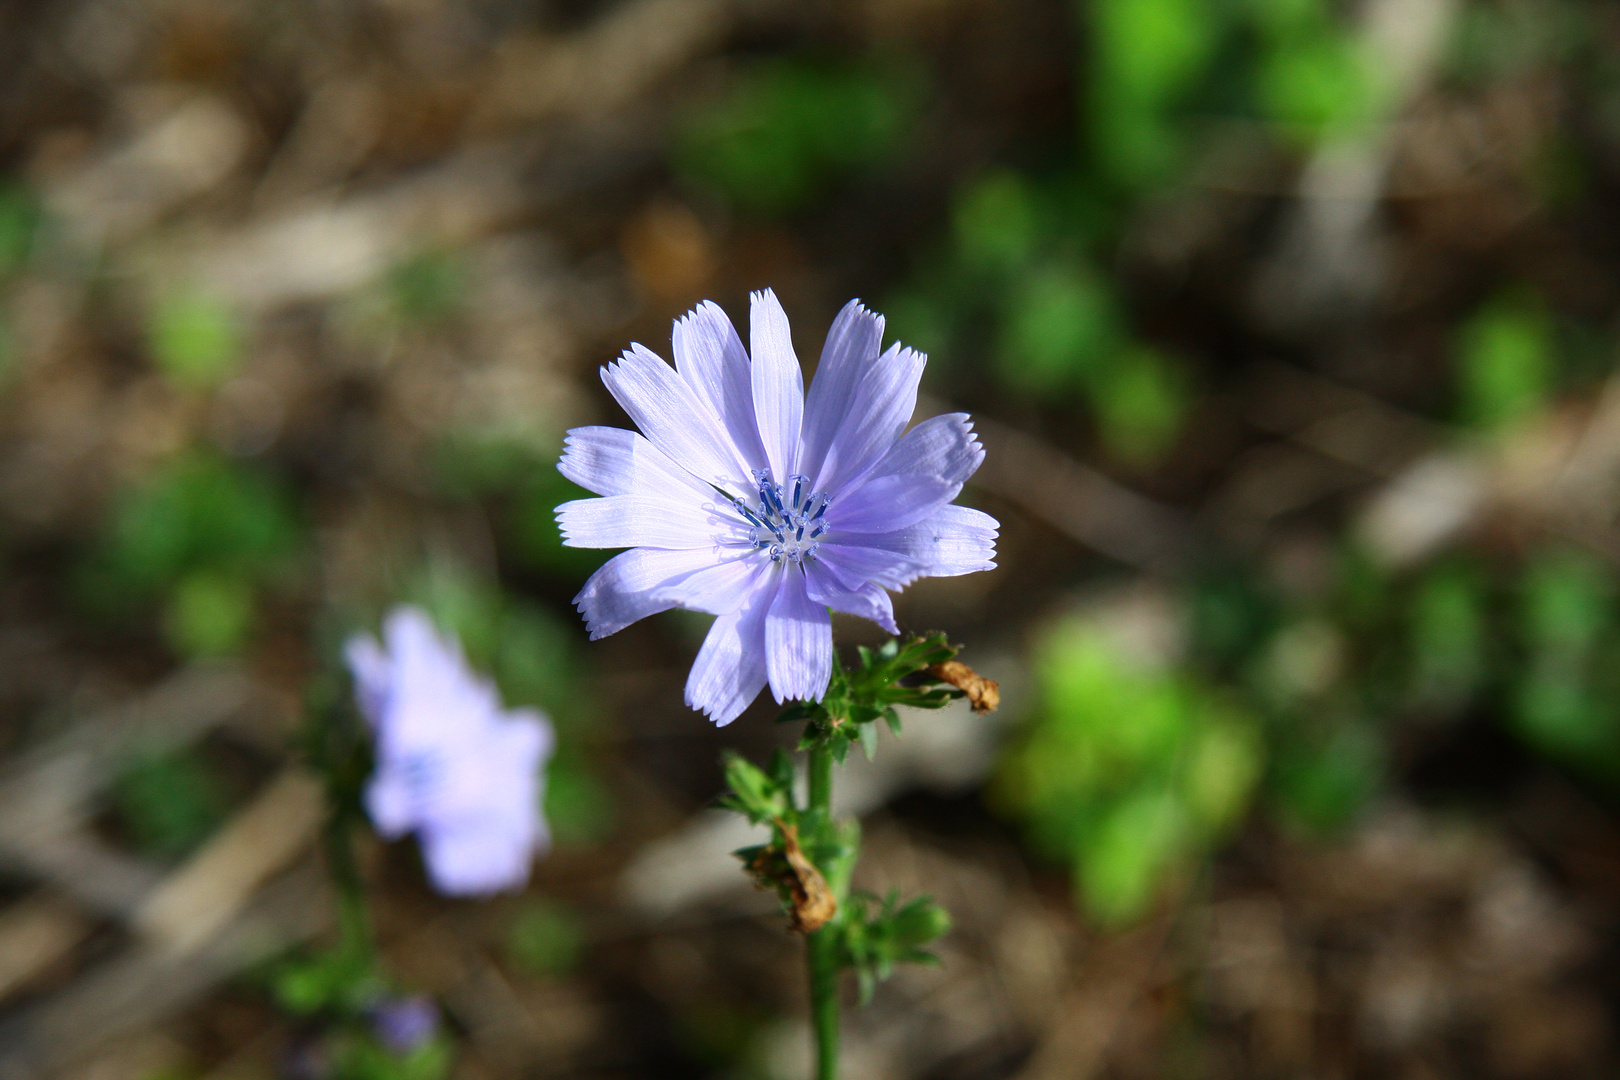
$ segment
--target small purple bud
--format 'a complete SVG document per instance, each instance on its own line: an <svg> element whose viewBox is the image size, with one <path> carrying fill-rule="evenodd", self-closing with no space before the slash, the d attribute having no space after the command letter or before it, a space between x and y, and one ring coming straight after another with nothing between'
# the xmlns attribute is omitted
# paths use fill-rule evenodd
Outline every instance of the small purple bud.
<svg viewBox="0 0 1620 1080"><path fill-rule="evenodd" d="M373 1033L380 1043L394 1054L402 1056L413 1052L436 1035L439 1023L439 1011L437 1006L428 996L414 995L408 997L389 999L372 1007L368 1015Z"/></svg>

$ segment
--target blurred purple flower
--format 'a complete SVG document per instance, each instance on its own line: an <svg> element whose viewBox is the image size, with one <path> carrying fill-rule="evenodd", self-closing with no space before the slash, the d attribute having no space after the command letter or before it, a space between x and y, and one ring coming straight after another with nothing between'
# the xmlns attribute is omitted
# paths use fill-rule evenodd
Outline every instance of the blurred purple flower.
<svg viewBox="0 0 1620 1080"><path fill-rule="evenodd" d="M906 433L926 357L896 344L879 354L885 320L851 300L830 329L808 397L783 308L769 289L751 296L752 360L720 307L707 301L674 325L674 368L637 343L602 373L606 386L642 431L587 426L569 432L559 468L567 478L604 497L564 503L556 514L568 547L632 548L607 562L574 599L594 640L672 606L718 615L689 675L685 700L721 725L735 719L768 682L777 701L822 698L831 675L832 643L829 609L860 615L897 634L888 589L900 589L919 577L957 575L993 568L998 522L982 512L950 504L984 456L964 413L935 416Z"/></svg>
<svg viewBox="0 0 1620 1080"><path fill-rule="evenodd" d="M549 835L541 810L545 764L553 751L554 733L548 719L535 709L503 710L494 686L471 672L457 644L441 637L426 614L416 607L398 607L386 618L383 647L367 635L355 635L347 644L346 657L356 683L357 700L375 735L376 767L365 793L365 805L375 827L386 839L416 832L433 886L446 895L484 895L521 888L527 881L533 856L548 847Z"/></svg>
<svg viewBox="0 0 1620 1080"><path fill-rule="evenodd" d="M421 995L387 999L373 1006L368 1013L373 1033L382 1045L397 1055L409 1054L431 1039L437 1032L440 1017L437 1005L428 997Z"/></svg>

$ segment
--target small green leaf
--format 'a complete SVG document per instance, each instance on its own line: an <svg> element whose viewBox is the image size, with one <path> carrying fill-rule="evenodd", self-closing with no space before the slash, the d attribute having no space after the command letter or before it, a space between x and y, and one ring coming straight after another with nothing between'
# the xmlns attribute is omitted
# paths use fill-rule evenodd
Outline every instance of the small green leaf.
<svg viewBox="0 0 1620 1080"><path fill-rule="evenodd" d="M721 805L744 814L753 823L757 824L783 818L791 811L791 804L783 785L736 753L727 751L724 766L726 783L732 794L721 800Z"/></svg>

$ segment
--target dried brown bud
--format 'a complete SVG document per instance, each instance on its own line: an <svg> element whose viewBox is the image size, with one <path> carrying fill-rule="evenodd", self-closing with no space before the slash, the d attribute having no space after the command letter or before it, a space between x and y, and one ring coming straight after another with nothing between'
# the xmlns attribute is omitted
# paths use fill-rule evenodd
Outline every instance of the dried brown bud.
<svg viewBox="0 0 1620 1080"><path fill-rule="evenodd" d="M792 929L802 933L809 933L819 929L835 916L838 909L836 899L823 875L803 852L798 840L796 825L776 821L784 841L781 849L774 845L760 851L746 867L760 888L784 888L788 895Z"/></svg>
<svg viewBox="0 0 1620 1080"><path fill-rule="evenodd" d="M965 693L975 713L982 713L995 710L999 705L999 682L979 675L965 664L953 659L928 667L928 674L933 678L951 685Z"/></svg>

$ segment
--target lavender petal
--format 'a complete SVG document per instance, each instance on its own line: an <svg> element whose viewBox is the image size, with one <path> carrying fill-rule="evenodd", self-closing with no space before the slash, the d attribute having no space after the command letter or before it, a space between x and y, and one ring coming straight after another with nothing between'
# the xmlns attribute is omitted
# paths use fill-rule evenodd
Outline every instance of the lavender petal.
<svg viewBox="0 0 1620 1080"><path fill-rule="evenodd" d="M604 383L646 438L674 462L702 482L734 487L746 487L748 476L740 467L741 456L718 420L672 367L646 348L635 343L617 362L601 369Z"/></svg>
<svg viewBox="0 0 1620 1080"><path fill-rule="evenodd" d="M827 514L829 531L841 537L846 532L863 533L904 529L930 516L957 496L963 485L936 478L909 474L865 478L832 504Z"/></svg>
<svg viewBox="0 0 1620 1080"><path fill-rule="evenodd" d="M672 343L677 370L723 425L739 455L739 462L746 476L770 464L760 438L754 407L749 357L730 319L713 301L705 301L675 324Z"/></svg>
<svg viewBox="0 0 1620 1080"><path fill-rule="evenodd" d="M831 678L832 640L830 619L826 607L810 600L806 591L805 575L792 566L783 570L781 583L765 621L765 654L770 686L776 700L820 700Z"/></svg>
<svg viewBox="0 0 1620 1080"><path fill-rule="evenodd" d="M712 493L702 503L663 495L617 495L571 501L559 505L555 512L565 546L583 548L613 548L646 547L665 549L711 548L714 544L716 533L729 526L741 534L741 523L717 519L713 508L716 498Z"/></svg>
<svg viewBox="0 0 1620 1080"><path fill-rule="evenodd" d="M883 317L865 309L858 300L850 300L839 313L830 329L806 399L798 471L813 477L818 477L829 449L846 419L862 375L878 356L885 322Z"/></svg>
<svg viewBox="0 0 1620 1080"><path fill-rule="evenodd" d="M737 611L718 617L712 626L691 668L685 691L686 705L707 714L716 726L726 726L745 710L767 683L767 671L764 624L775 591L767 586L754 591Z"/></svg>
<svg viewBox="0 0 1620 1080"><path fill-rule="evenodd" d="M699 549L669 550L639 548L621 553L608 561L590 577L572 603L585 619L590 639L595 640L610 635L639 620L675 606L675 601L661 599L654 591L715 564L716 556L712 551Z"/></svg>
<svg viewBox="0 0 1620 1080"><path fill-rule="evenodd" d="M666 602L675 607L718 615L727 615L741 608L755 590L765 583L774 570L771 562L760 553L750 548L731 549L721 561L654 590L652 596L660 603Z"/></svg>
<svg viewBox="0 0 1620 1080"><path fill-rule="evenodd" d="M861 477L894 445L915 410L918 386L926 360L926 355L895 344L867 367L855 391L849 411L830 444L814 486L831 494L835 502L851 483Z"/></svg>
<svg viewBox="0 0 1620 1080"><path fill-rule="evenodd" d="M698 481L640 434L627 429L598 426L571 429L566 435L563 454L557 468L567 479L596 494L605 496L668 493L701 500L713 494L711 487Z"/></svg>
<svg viewBox="0 0 1620 1080"><path fill-rule="evenodd" d="M758 430L774 479L781 484L795 472L804 403L804 389L802 371L794 351L787 317L773 291L766 289L751 295L751 382Z"/></svg>
<svg viewBox="0 0 1620 1080"><path fill-rule="evenodd" d="M853 576L878 582L888 588L899 588L919 576L954 576L995 568L995 543L1000 525L991 516L964 506L946 505L926 519L906 528L883 533L839 534L836 544L824 544L818 557L827 562L848 582Z"/></svg>
<svg viewBox="0 0 1620 1080"><path fill-rule="evenodd" d="M933 417L918 424L903 435L871 469L867 479L892 475L919 475L940 478L953 483L963 483L977 470L984 457L984 451L973 432L968 413L952 413Z"/></svg>
<svg viewBox="0 0 1620 1080"><path fill-rule="evenodd" d="M895 622L891 597L881 587L869 581L854 590L847 587L831 572L820 564L812 564L806 571L806 589L809 600L837 611L867 619L877 624L890 634L899 634L899 629Z"/></svg>

